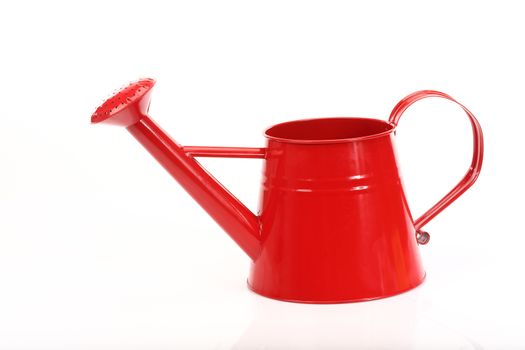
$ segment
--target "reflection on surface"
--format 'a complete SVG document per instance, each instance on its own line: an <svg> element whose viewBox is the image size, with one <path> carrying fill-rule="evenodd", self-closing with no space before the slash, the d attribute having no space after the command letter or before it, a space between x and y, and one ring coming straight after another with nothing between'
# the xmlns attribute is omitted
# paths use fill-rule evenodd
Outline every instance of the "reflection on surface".
<svg viewBox="0 0 525 350"><path fill-rule="evenodd" d="M297 304L276 301L256 296L256 306L254 319L233 347L233 349L386 349L479 349L481 348L465 337L437 322L425 317L425 303L420 287L412 291L398 296L380 300L350 304L320 305Z"/></svg>

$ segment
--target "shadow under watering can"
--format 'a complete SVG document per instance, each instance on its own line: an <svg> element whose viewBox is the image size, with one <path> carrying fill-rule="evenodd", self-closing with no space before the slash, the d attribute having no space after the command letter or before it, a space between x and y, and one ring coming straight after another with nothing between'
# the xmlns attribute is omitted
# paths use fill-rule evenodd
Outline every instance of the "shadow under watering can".
<svg viewBox="0 0 525 350"><path fill-rule="evenodd" d="M155 80L143 79L129 85L107 100L92 116L91 122L123 126L135 137L252 259L248 286L258 294L280 300L309 303L338 303L369 300L395 295L420 285L425 277L417 245L428 243L429 235L421 228L475 183L481 169L483 156L483 138L480 125L471 112L448 95L437 91L425 90L408 95L395 106L388 121L375 119L346 117L296 120L275 125L265 131L266 146L262 148L182 146L167 135L148 115L150 96ZM394 132L403 112L415 102L427 97L441 97L457 103L466 113L471 123L474 143L472 163L463 179L442 199L419 218L413 221L400 178L394 146ZM197 157L261 158L265 160L259 211L256 216L198 163Z"/></svg>

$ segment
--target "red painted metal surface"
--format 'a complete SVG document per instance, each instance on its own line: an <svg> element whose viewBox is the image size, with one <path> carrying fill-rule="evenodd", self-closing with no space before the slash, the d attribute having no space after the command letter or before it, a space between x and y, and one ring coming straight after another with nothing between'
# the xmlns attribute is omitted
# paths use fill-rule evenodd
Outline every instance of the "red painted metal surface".
<svg viewBox="0 0 525 350"><path fill-rule="evenodd" d="M414 102L424 97L442 97L455 101L447 95L433 91L421 91L408 96L394 108L389 122L364 118L328 118L293 121L276 125L266 131L267 145L263 148L180 146L147 116L152 79L135 83L114 96L93 115L92 122L105 122L124 126L164 167L237 243L253 259L248 283L250 288L261 295L282 300L313 303L334 303L376 299L397 294L419 285L425 277L418 250L418 242L425 243L429 236L420 228L459 196L476 180L482 164L483 144L481 128L472 114L462 105L471 121L474 133L474 155L472 165L464 179L446 196L419 219L413 222L399 175L393 140L395 128L402 113ZM257 217L194 160L196 156L214 157L265 158L259 213Z"/></svg>

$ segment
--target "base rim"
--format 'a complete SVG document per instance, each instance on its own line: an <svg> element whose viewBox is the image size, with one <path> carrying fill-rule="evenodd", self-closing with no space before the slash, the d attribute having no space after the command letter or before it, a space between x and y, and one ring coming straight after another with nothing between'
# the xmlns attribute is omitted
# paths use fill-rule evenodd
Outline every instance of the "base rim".
<svg viewBox="0 0 525 350"><path fill-rule="evenodd" d="M358 298L349 299L333 300L304 300L283 298L262 293L258 291L247 281L247 285L249 290L259 296L274 300L285 302L307 304L341 304L363 302L371 301L375 300L388 298L403 294L415 289L423 284L426 278L426 272L421 279L415 285L408 288L397 291L393 293L377 296Z"/></svg>

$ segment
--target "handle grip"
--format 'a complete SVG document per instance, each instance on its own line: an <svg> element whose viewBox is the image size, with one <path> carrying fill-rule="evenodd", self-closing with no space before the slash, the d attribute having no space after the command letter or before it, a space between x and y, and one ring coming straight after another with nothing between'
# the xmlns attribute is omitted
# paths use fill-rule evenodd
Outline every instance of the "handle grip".
<svg viewBox="0 0 525 350"><path fill-rule="evenodd" d="M448 95L439 91L427 90L421 90L413 93L404 98L395 106L390 115L389 121L396 126L405 110L419 100L430 97L440 97L451 101L459 105L466 113L471 123L473 136L473 153L471 165L465 175L458 184L439 201L414 222L416 233L416 237L419 244L427 244L430 238L429 234L420 229L425 225L466 191L477 179L481 170L483 159L484 146L482 129L479 123L472 113L463 105Z"/></svg>

